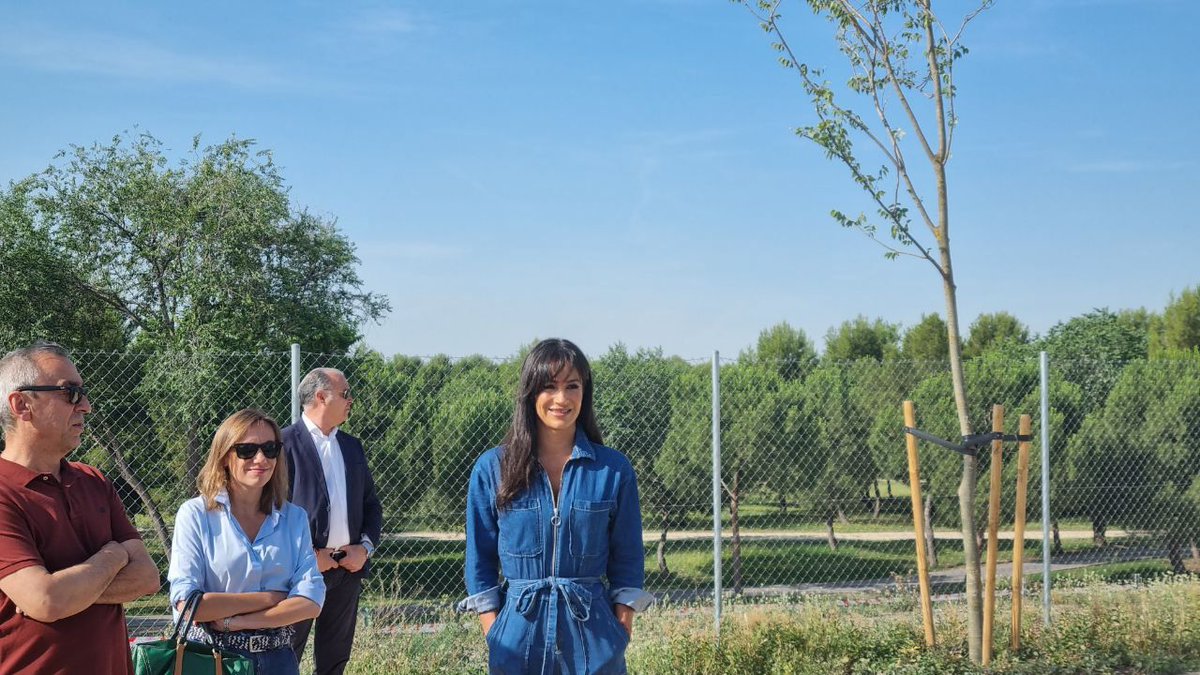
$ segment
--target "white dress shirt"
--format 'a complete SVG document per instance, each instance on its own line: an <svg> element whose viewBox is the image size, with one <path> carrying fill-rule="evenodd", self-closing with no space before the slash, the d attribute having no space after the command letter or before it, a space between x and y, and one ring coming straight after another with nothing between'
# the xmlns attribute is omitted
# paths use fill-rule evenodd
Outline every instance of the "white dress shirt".
<svg viewBox="0 0 1200 675"><path fill-rule="evenodd" d="M345 463L340 446L337 440L337 430L336 426L327 437L305 414L301 416L311 436L321 461L329 500L329 533L326 546L335 549L351 544L348 522L347 493Z"/></svg>

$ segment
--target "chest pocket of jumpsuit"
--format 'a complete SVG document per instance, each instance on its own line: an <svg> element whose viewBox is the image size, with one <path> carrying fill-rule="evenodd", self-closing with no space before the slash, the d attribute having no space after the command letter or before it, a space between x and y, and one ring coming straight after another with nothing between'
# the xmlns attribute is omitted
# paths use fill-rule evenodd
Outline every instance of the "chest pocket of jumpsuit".
<svg viewBox="0 0 1200 675"><path fill-rule="evenodd" d="M582 576L600 576L604 574L608 555L609 531L610 518L615 507L615 501L607 500L575 500L572 504L569 538L569 551L578 564L578 574Z"/></svg>
<svg viewBox="0 0 1200 675"><path fill-rule="evenodd" d="M533 558L543 555L543 539L541 521L541 506L536 498L511 502L509 506L498 513L499 532L498 551L501 557L508 556L516 558Z"/></svg>

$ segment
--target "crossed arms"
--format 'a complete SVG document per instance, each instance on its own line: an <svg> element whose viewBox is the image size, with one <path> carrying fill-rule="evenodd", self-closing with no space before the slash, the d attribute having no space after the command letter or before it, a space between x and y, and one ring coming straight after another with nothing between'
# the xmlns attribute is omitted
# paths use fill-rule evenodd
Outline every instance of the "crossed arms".
<svg viewBox="0 0 1200 675"><path fill-rule="evenodd" d="M287 593L279 591L237 592L205 592L196 613L195 622L209 622L212 628L222 631L248 630L279 627L314 618L320 613L321 606L309 598L299 595L288 597ZM176 608L182 611L184 602L180 600Z"/></svg>
<svg viewBox="0 0 1200 675"><path fill-rule="evenodd" d="M120 542L110 541L88 559L76 565L51 573L42 565L27 566L0 579L0 590L12 600L19 612L32 619L46 623L50 623L75 615L96 604L121 604L158 591L160 587L159 572L141 540L136 538Z"/></svg>

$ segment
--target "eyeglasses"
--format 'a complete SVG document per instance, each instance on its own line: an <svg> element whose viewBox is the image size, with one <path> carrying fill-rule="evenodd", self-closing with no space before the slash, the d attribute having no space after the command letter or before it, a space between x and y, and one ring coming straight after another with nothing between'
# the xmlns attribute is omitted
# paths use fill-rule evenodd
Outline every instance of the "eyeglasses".
<svg viewBox="0 0 1200 675"><path fill-rule="evenodd" d="M346 389L341 391L335 392L342 398L346 400L351 400L351 393L349 389Z"/></svg>
<svg viewBox="0 0 1200 675"><path fill-rule="evenodd" d="M67 399L70 404L77 405L84 398L88 396L87 389L79 385L70 384L68 385L32 385L19 387L16 391L25 392L62 391L67 393Z"/></svg>
<svg viewBox="0 0 1200 675"><path fill-rule="evenodd" d="M282 443L275 441L268 441L263 443L236 443L232 447L238 458L244 460L249 460L253 458L261 451L264 456L268 459L276 459L279 455L283 447Z"/></svg>

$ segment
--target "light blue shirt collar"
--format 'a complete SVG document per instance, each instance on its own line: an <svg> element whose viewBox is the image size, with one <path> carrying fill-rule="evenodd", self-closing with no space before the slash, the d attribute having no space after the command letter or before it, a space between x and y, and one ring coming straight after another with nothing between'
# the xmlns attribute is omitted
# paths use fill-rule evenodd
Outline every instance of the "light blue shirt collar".
<svg viewBox="0 0 1200 675"><path fill-rule="evenodd" d="M222 505L226 511L232 518L231 504L227 490L221 490L214 498L215 502ZM272 530L278 524L278 520L280 516L280 512L279 508L272 506L271 512L268 516L268 520L272 526Z"/></svg>

